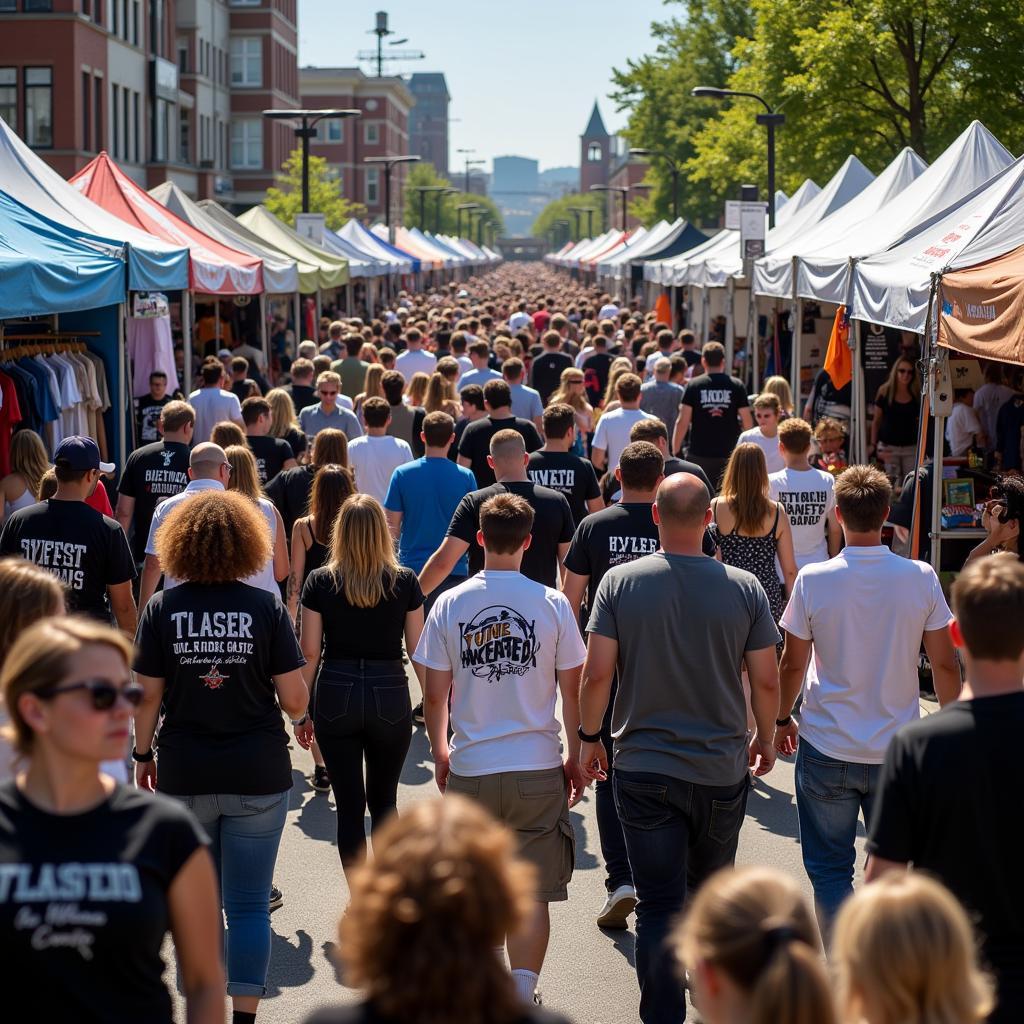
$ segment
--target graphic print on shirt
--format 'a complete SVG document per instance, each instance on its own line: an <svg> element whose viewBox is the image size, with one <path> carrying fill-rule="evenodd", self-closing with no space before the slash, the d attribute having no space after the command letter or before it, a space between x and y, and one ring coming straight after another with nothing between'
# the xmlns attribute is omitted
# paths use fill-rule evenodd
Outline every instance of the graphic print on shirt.
<svg viewBox="0 0 1024 1024"><path fill-rule="evenodd" d="M632 561L644 556L655 553L660 545L660 537L648 537L632 535L622 536L608 535L608 568Z"/></svg>
<svg viewBox="0 0 1024 1024"><path fill-rule="evenodd" d="M777 500L783 505L790 519L791 526L817 526L824 517L828 501L828 491L824 490L816 491L778 491Z"/></svg>
<svg viewBox="0 0 1024 1024"><path fill-rule="evenodd" d="M170 617L175 631L173 652L181 666L200 666L205 671L197 677L210 690L221 689L228 675L221 672L220 665L246 665L250 656L256 652L253 637L253 616L246 612L201 612L184 611L171 613Z"/></svg>
<svg viewBox="0 0 1024 1024"><path fill-rule="evenodd" d="M573 492L575 485L575 468L535 468L531 465L528 469L528 476L533 483L548 487L569 495Z"/></svg>
<svg viewBox="0 0 1024 1024"><path fill-rule="evenodd" d="M729 411L732 401L732 390L728 388L700 388L699 395L702 410L712 417L719 418Z"/></svg>
<svg viewBox="0 0 1024 1024"><path fill-rule="evenodd" d="M459 624L461 640L461 666L470 669L473 675L493 683L498 683L508 676L523 676L537 666L538 643L535 630L536 620L528 621L521 613L504 606L489 606L476 614L471 622Z"/></svg>
<svg viewBox="0 0 1024 1024"><path fill-rule="evenodd" d="M88 550L88 545L44 539L36 539L22 538L19 543L25 559L50 572L72 590L81 591L85 586L85 571L82 565L82 560Z"/></svg>
<svg viewBox="0 0 1024 1024"><path fill-rule="evenodd" d="M13 921L16 931L32 930L31 946L34 950L75 949L84 960L92 960L96 929L105 928L109 916L101 909L82 909L80 901L95 903L139 903L142 899L142 889L137 867L133 864L64 862L59 864L45 863L37 865L18 863L0 864L0 903L20 904ZM37 908L29 904L45 904Z"/></svg>
<svg viewBox="0 0 1024 1024"><path fill-rule="evenodd" d="M166 449L158 453L162 464L162 468L145 469L144 482L146 493L157 495L171 496L184 490L188 483L187 472L169 468L175 459L176 453L174 449Z"/></svg>

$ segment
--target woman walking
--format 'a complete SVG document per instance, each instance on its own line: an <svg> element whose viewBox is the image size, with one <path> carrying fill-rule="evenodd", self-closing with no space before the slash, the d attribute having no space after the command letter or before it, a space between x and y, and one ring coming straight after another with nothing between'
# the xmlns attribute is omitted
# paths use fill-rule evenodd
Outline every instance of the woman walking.
<svg viewBox="0 0 1024 1024"><path fill-rule="evenodd" d="M559 386L549 399L548 405L561 404L569 405L575 412L576 435L571 450L572 454L584 457L586 453L584 439L592 433L594 422L594 410L587 399L584 372L571 366L562 371Z"/></svg>
<svg viewBox="0 0 1024 1024"><path fill-rule="evenodd" d="M303 461L307 446L306 434L300 428L292 399L288 392L281 388L272 388L265 396L271 407L272 418L268 435L286 440L291 447L296 460Z"/></svg>
<svg viewBox="0 0 1024 1024"><path fill-rule="evenodd" d="M42 478L50 468L49 458L40 436L32 430L18 430L11 438L9 448L10 473L0 481L0 492L2 499L0 506L0 525L16 511L36 503Z"/></svg>
<svg viewBox="0 0 1024 1024"><path fill-rule="evenodd" d="M895 485L899 486L916 465L920 403L920 387L915 366L911 360L901 357L894 364L886 382L878 391L875 399L868 456L876 455L881 459L886 474Z"/></svg>

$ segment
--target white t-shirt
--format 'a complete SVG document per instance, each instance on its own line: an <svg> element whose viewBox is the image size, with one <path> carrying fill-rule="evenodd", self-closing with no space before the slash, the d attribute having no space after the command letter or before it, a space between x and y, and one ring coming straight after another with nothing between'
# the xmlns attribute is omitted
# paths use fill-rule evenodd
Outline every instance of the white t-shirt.
<svg viewBox="0 0 1024 1024"><path fill-rule="evenodd" d="M593 439L592 448L600 448L607 452L607 472L613 472L617 468L623 449L630 443L629 437L632 426L640 420L658 418L639 409L627 409L620 407L602 415L599 420Z"/></svg>
<svg viewBox="0 0 1024 1024"><path fill-rule="evenodd" d="M620 308L613 303L609 303L602 306L598 312L598 320L608 319L612 319L618 316L620 312Z"/></svg>
<svg viewBox="0 0 1024 1024"><path fill-rule="evenodd" d="M241 423L242 417L239 399L231 392L216 388L202 388L191 393L188 401L195 411L196 418L194 430L195 443L208 441L213 427L219 422L228 420Z"/></svg>
<svg viewBox="0 0 1024 1024"><path fill-rule="evenodd" d="M954 405L946 424L946 438L949 443L952 456L957 457L964 455L973 442L973 435L983 432L979 419L972 407L966 405L958 401Z"/></svg>
<svg viewBox="0 0 1024 1024"><path fill-rule="evenodd" d="M429 668L452 671L451 723L454 734L451 746L451 770L460 776L477 776L505 772L549 769L561 764L560 729L555 713L557 687L556 672L581 666L586 652L572 609L564 595L516 572L484 570L439 597L428 617L412 660Z"/></svg>
<svg viewBox="0 0 1024 1024"><path fill-rule="evenodd" d="M354 474L356 489L362 493L370 494L383 504L394 469L413 460L411 448L404 440L390 436L374 436L364 435L349 442L348 451L350 466Z"/></svg>
<svg viewBox="0 0 1024 1024"><path fill-rule="evenodd" d="M779 442L777 436L769 438L762 433L760 427L756 426L742 432L738 439L737 444L746 443L752 443L761 448L764 453L769 475L785 468L785 462L779 450Z"/></svg>
<svg viewBox="0 0 1024 1024"><path fill-rule="evenodd" d="M436 357L431 353L422 349L417 350L407 350L399 354L396 359L395 367L403 376L407 384L416 372L421 372L431 375L436 369Z"/></svg>
<svg viewBox="0 0 1024 1024"><path fill-rule="evenodd" d="M790 518L795 558L798 570L808 564L828 560L826 521L835 504L834 493L834 479L831 474L817 469L797 470L784 468L769 475L770 495L771 499L782 504Z"/></svg>
<svg viewBox="0 0 1024 1024"><path fill-rule="evenodd" d="M831 560L806 566L800 573L781 621L782 628L803 640L812 640L816 679L808 678L801 715L801 734L811 745L830 757L857 763L882 764L889 741L902 726L919 717L918 659L923 632L941 629L953 620L936 574L929 564L900 557L884 546L848 547Z"/></svg>

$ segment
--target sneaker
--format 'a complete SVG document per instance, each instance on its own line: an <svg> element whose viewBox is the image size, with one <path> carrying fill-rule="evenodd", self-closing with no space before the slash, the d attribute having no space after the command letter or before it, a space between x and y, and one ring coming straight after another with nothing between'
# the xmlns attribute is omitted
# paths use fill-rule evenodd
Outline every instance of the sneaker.
<svg viewBox="0 0 1024 1024"><path fill-rule="evenodd" d="M313 789L319 792L330 792L330 779L328 771L326 767L321 765L316 765L310 783Z"/></svg>
<svg viewBox="0 0 1024 1024"><path fill-rule="evenodd" d="M422 701L413 708L412 717L414 724L421 726L425 726L424 707Z"/></svg>
<svg viewBox="0 0 1024 1024"><path fill-rule="evenodd" d="M597 918L598 927L613 929L626 929L628 918L635 908L637 901L636 891L632 885L622 885L609 895Z"/></svg>
<svg viewBox="0 0 1024 1024"><path fill-rule="evenodd" d="M543 1001L541 992L538 988L534 993L533 1000L534 1005L541 1006L543 1005Z"/></svg>
<svg viewBox="0 0 1024 1024"><path fill-rule="evenodd" d="M283 892L275 885L271 887L269 903L269 910L273 911L283 905Z"/></svg>

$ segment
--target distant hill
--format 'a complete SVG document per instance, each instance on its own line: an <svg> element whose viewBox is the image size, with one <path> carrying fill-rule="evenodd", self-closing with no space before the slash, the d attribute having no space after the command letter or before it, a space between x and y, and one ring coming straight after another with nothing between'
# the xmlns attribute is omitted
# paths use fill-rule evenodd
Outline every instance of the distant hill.
<svg viewBox="0 0 1024 1024"><path fill-rule="evenodd" d="M544 170L539 173L539 179L542 184L551 185L577 184L579 179L579 167L557 167Z"/></svg>

